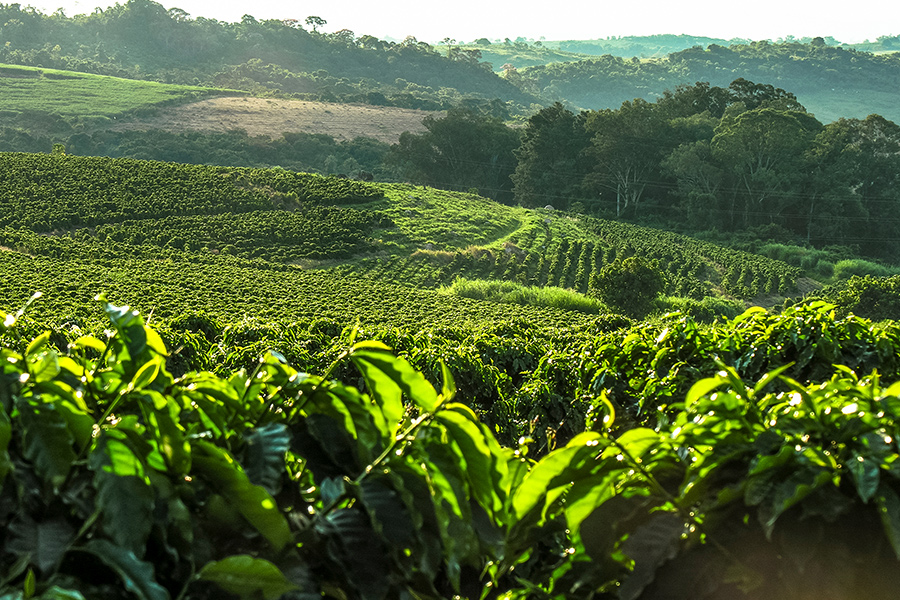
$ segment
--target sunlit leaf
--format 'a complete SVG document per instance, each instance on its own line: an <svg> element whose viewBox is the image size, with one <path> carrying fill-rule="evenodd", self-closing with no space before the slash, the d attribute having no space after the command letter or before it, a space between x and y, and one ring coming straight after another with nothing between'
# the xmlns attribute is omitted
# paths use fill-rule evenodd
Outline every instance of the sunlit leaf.
<svg viewBox="0 0 900 600"><path fill-rule="evenodd" d="M90 467L94 472L94 479L98 494L96 502L101 515L103 532L119 546L128 550L140 559L144 555L146 542L153 524L152 515L154 503L153 492L142 461L135 454L122 433L106 431L99 439L89 461Z"/></svg>
<svg viewBox="0 0 900 600"><path fill-rule="evenodd" d="M403 409L396 391L398 389L420 408L429 413L437 407L438 397L433 387L422 374L412 368L406 360L393 356L385 345L374 342L362 342L355 345L351 353L351 359L361 371L376 401L390 420L397 421L403 415ZM379 394L384 394L383 399Z"/></svg>
<svg viewBox="0 0 900 600"><path fill-rule="evenodd" d="M291 540L291 532L287 520L281 512L272 496L263 488L252 484L238 463L223 450L207 442L198 440L192 444L193 460L192 465L194 472L202 476L224 496L272 545L278 551Z"/></svg>

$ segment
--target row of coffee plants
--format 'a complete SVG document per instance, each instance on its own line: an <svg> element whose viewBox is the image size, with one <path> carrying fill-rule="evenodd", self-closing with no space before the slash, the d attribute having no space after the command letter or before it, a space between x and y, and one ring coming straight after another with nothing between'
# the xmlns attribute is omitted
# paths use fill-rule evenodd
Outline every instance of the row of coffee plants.
<svg viewBox="0 0 900 600"><path fill-rule="evenodd" d="M305 258L346 258L372 249L370 235L374 227L391 226L389 220L376 212L333 207L314 206L296 211L257 211L239 214L225 213L214 215L179 216L103 225L96 227L94 235L101 242L113 241L136 245L149 245L196 251L207 251L283 262Z"/></svg>
<svg viewBox="0 0 900 600"><path fill-rule="evenodd" d="M2 153L0 163L0 226L25 226L38 232L138 219L178 215L236 213L277 208L296 208L305 202L327 204L368 202L382 197L381 189L360 182L275 169L230 168L125 159L38 154Z"/></svg>
<svg viewBox="0 0 900 600"><path fill-rule="evenodd" d="M593 322L597 317L555 309L479 302L463 298L440 295L430 290L418 290L385 284L377 286L358 278L343 278L324 271L308 271L264 261L248 261L230 257L170 252L164 260L132 258L129 253L131 246L123 246L123 254L114 256L106 249L96 258L81 256L71 260L28 255L0 250L0 274L4 283L0 291L0 306L13 307L21 305L35 292L42 292L46 297L34 307L36 319L53 321L96 318L98 313L88 308L90 300L100 289L119 302L140 305L159 318L173 318L187 312L204 311L218 318L232 322L251 317L267 321L289 321L311 318L332 318L350 326L357 321L411 327L453 323L461 324L523 319L545 327L562 327Z"/></svg>
<svg viewBox="0 0 900 600"><path fill-rule="evenodd" d="M577 435L539 459L530 458L527 436L506 448L466 404L456 402L455 380L443 366L438 388L379 342L348 340L322 377L300 373L275 353L262 356L251 368L219 376L194 370L175 379L168 370L169 349L135 311L105 304L109 332L101 337L81 336L62 350L51 347L49 334L24 339L15 314L0 314L0 334L24 350L0 349L0 525L7 534L0 550L0 595L11 598L207 599L229 594L238 598L420 598L687 599L740 598L783 600L805 597L893 599L900 580L900 385L884 387L876 373L862 378L846 367L808 385L786 376L787 363L752 379L723 364L709 377L681 370L690 383L651 430L624 419L602 394ZM820 305L785 315L782 329L839 331L865 337L866 321L837 321ZM779 318L752 312L735 324L736 345L756 339ZM332 379L352 368L367 393ZM815 357L825 337L795 339Z"/></svg>

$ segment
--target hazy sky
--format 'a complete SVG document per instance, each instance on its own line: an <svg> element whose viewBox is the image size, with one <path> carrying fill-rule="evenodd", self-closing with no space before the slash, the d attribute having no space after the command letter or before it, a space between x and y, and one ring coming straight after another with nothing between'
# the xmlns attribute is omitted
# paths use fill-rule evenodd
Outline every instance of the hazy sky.
<svg viewBox="0 0 900 600"><path fill-rule="evenodd" d="M533 2L529 9L504 6L512 3L478 0L455 0L451 2L424 2L420 0L307 0L303 1L261 0L242 2L235 0L161 0L166 8L179 7L195 17L200 16L225 21L238 21L246 13L260 19L304 18L313 14L328 21L325 32L346 28L356 33L401 39L410 34L431 43L448 37L468 42L480 37L499 38L593 39L611 36L646 35L663 33L684 34L724 38L775 39L787 36L832 36L843 42L857 42L883 35L900 35L900 2L896 0L858 0L848 3L772 0L757 0L753 2L726 2L722 0L618 0L614 2L598 0L566 0L562 2ZM115 4L106 0L18 0L24 5L30 4L45 13L51 13L61 6L69 17Z"/></svg>

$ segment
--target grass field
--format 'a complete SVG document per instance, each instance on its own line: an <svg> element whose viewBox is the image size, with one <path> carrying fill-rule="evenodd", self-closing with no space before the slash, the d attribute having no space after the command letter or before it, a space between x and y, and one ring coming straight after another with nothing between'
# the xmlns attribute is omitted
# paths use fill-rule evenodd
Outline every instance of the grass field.
<svg viewBox="0 0 900 600"><path fill-rule="evenodd" d="M59 114L65 117L79 117L83 119L114 117L127 111L154 106L164 102L195 99L223 93L219 90L190 86L173 85L64 71L9 65L0 65L0 111L36 111Z"/></svg>

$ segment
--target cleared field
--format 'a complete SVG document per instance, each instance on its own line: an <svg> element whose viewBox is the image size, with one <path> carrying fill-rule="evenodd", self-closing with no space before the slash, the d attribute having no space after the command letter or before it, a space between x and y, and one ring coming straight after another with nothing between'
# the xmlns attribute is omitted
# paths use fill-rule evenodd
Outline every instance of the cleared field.
<svg viewBox="0 0 900 600"><path fill-rule="evenodd" d="M252 136L262 135L277 138L284 132L323 134L329 135L338 140L350 140L360 136L373 138L389 143L397 142L401 133L408 131L418 133L424 131L422 120L427 115L440 116L439 113L401 108L329 103L308 101L243 97L218 97L169 108L156 115L116 124L114 130L140 129L159 129L175 132L194 130L222 132L241 128Z"/></svg>

